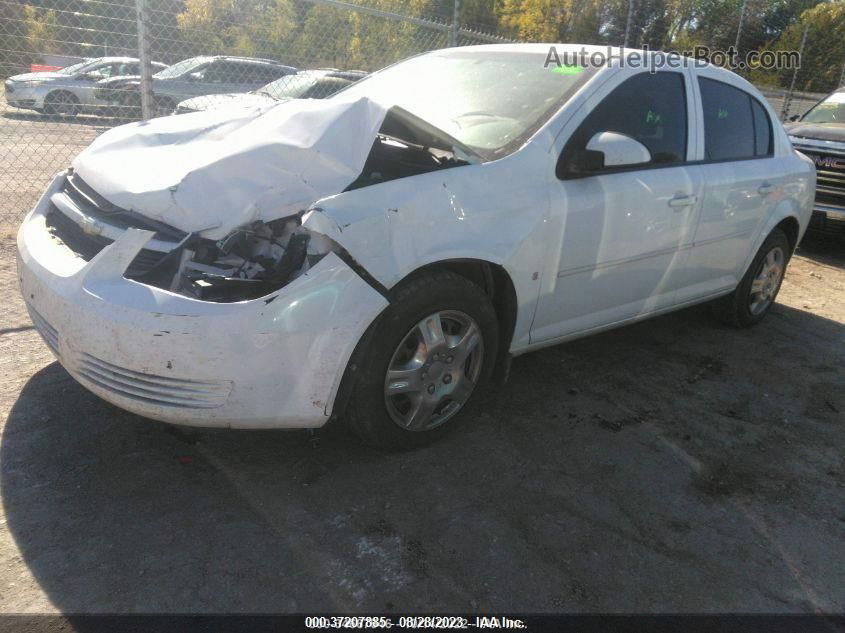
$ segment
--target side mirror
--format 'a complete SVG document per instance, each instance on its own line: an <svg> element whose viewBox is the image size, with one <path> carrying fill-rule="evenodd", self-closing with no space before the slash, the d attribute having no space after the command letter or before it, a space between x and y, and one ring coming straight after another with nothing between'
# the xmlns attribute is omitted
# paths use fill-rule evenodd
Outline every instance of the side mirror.
<svg viewBox="0 0 845 633"><path fill-rule="evenodd" d="M787 118L787 121L791 122L795 122L799 120L800 119L800 115L796 114L797 115L793 115Z"/></svg>
<svg viewBox="0 0 845 633"><path fill-rule="evenodd" d="M187 75L187 80L193 82L201 81L203 78L203 74L200 72L194 72Z"/></svg>
<svg viewBox="0 0 845 633"><path fill-rule="evenodd" d="M650 152L643 144L627 135L615 132L599 132L592 137L586 146L586 151L601 152L604 157L604 167L621 167L649 163L652 159Z"/></svg>

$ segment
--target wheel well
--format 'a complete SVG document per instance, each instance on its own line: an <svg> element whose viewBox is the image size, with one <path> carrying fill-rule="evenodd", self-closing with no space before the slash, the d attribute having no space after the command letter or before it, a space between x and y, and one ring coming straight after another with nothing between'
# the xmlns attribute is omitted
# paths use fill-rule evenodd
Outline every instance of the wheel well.
<svg viewBox="0 0 845 633"><path fill-rule="evenodd" d="M798 222L795 218L790 216L782 220L776 227L782 230L787 237L790 247L790 254L794 251L797 245L800 227Z"/></svg>
<svg viewBox="0 0 845 633"><path fill-rule="evenodd" d="M482 260L460 259L436 262L418 269L406 276L399 284L413 277L438 268L445 269L465 277L483 289L490 297L496 312L499 328L499 354L495 362L493 379L503 383L507 378L511 358L509 351L517 317L517 302L515 288L509 274L501 266ZM335 419L343 415L351 395L359 368L360 356L369 344L380 320L381 314L370 325L359 341L344 371L332 409L331 419Z"/></svg>
<svg viewBox="0 0 845 633"><path fill-rule="evenodd" d="M468 259L459 259L436 262L418 269L406 277L406 279L436 268L445 269L468 279L480 287L490 298L495 310L499 326L499 352L494 371L494 380L503 381L507 378L510 359L509 351L515 327L517 314L517 301L515 288L510 276L502 266L484 260Z"/></svg>

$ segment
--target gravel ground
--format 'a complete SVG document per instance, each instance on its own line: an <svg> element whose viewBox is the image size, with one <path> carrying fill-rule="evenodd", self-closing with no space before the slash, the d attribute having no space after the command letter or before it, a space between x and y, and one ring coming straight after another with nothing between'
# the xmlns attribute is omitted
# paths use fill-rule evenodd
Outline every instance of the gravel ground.
<svg viewBox="0 0 845 633"><path fill-rule="evenodd" d="M16 289L13 236L7 229L0 241L0 418L3 422L0 444L0 612L442 611L843 612L845 604L845 244L807 241L792 263L777 305L762 326L746 332L720 327L699 307L516 359L510 382L487 397L471 418L436 446L408 454L387 455L362 447L338 425L321 430L313 440L306 432L187 430L136 417L103 402L74 382L54 360L32 329Z"/></svg>

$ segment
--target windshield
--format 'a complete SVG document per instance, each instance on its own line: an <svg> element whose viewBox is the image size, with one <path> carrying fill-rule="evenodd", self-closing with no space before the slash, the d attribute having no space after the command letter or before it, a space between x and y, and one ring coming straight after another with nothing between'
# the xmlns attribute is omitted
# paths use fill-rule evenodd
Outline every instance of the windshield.
<svg viewBox="0 0 845 633"><path fill-rule="evenodd" d="M77 73L83 71L86 67L95 65L98 62L95 60L85 60L85 61L74 64L61 69L56 72L67 75L72 75Z"/></svg>
<svg viewBox="0 0 845 633"><path fill-rule="evenodd" d="M177 77L190 72L209 61L209 57L196 57L183 60L174 64L153 75L157 79L168 79Z"/></svg>
<svg viewBox="0 0 845 633"><path fill-rule="evenodd" d="M452 50L436 52L415 57L390 67L345 89L335 97L344 99L365 96L389 106L397 105L454 137L488 160L516 150L585 82L591 71L582 67L544 67L546 53L458 51Z"/></svg>
<svg viewBox="0 0 845 633"><path fill-rule="evenodd" d="M307 92L317 81L328 73L328 71L306 71L282 77L272 82L257 90L256 92L265 93L278 100L298 98Z"/></svg>
<svg viewBox="0 0 845 633"><path fill-rule="evenodd" d="M845 91L833 93L814 107L802 117L801 122L822 124L826 123L845 124Z"/></svg>

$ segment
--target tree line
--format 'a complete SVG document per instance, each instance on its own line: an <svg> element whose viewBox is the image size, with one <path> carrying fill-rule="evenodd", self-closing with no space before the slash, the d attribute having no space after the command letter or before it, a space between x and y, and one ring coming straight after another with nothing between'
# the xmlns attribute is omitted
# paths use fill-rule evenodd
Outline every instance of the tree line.
<svg viewBox="0 0 845 633"><path fill-rule="evenodd" d="M460 24L515 40L620 45L628 32L629 46L686 52L701 44L721 51L737 43L741 54L751 50L797 50L804 39L804 57L796 88L811 91L827 91L839 85L845 65L845 0L634 0L633 5L627 0L461 0ZM305 0L147 0L148 28L154 60L170 63L197 54L235 54L273 58L298 67L334 67L373 70L414 53L447 45L445 31ZM0 0L0 71L37 62L40 55L52 53L80 56L135 53L136 45L135 0ZM447 22L452 21L453 0L351 0L387 12ZM750 69L744 73L759 85L789 86L793 71ZM463 37L460 43L475 43L471 37Z"/></svg>

